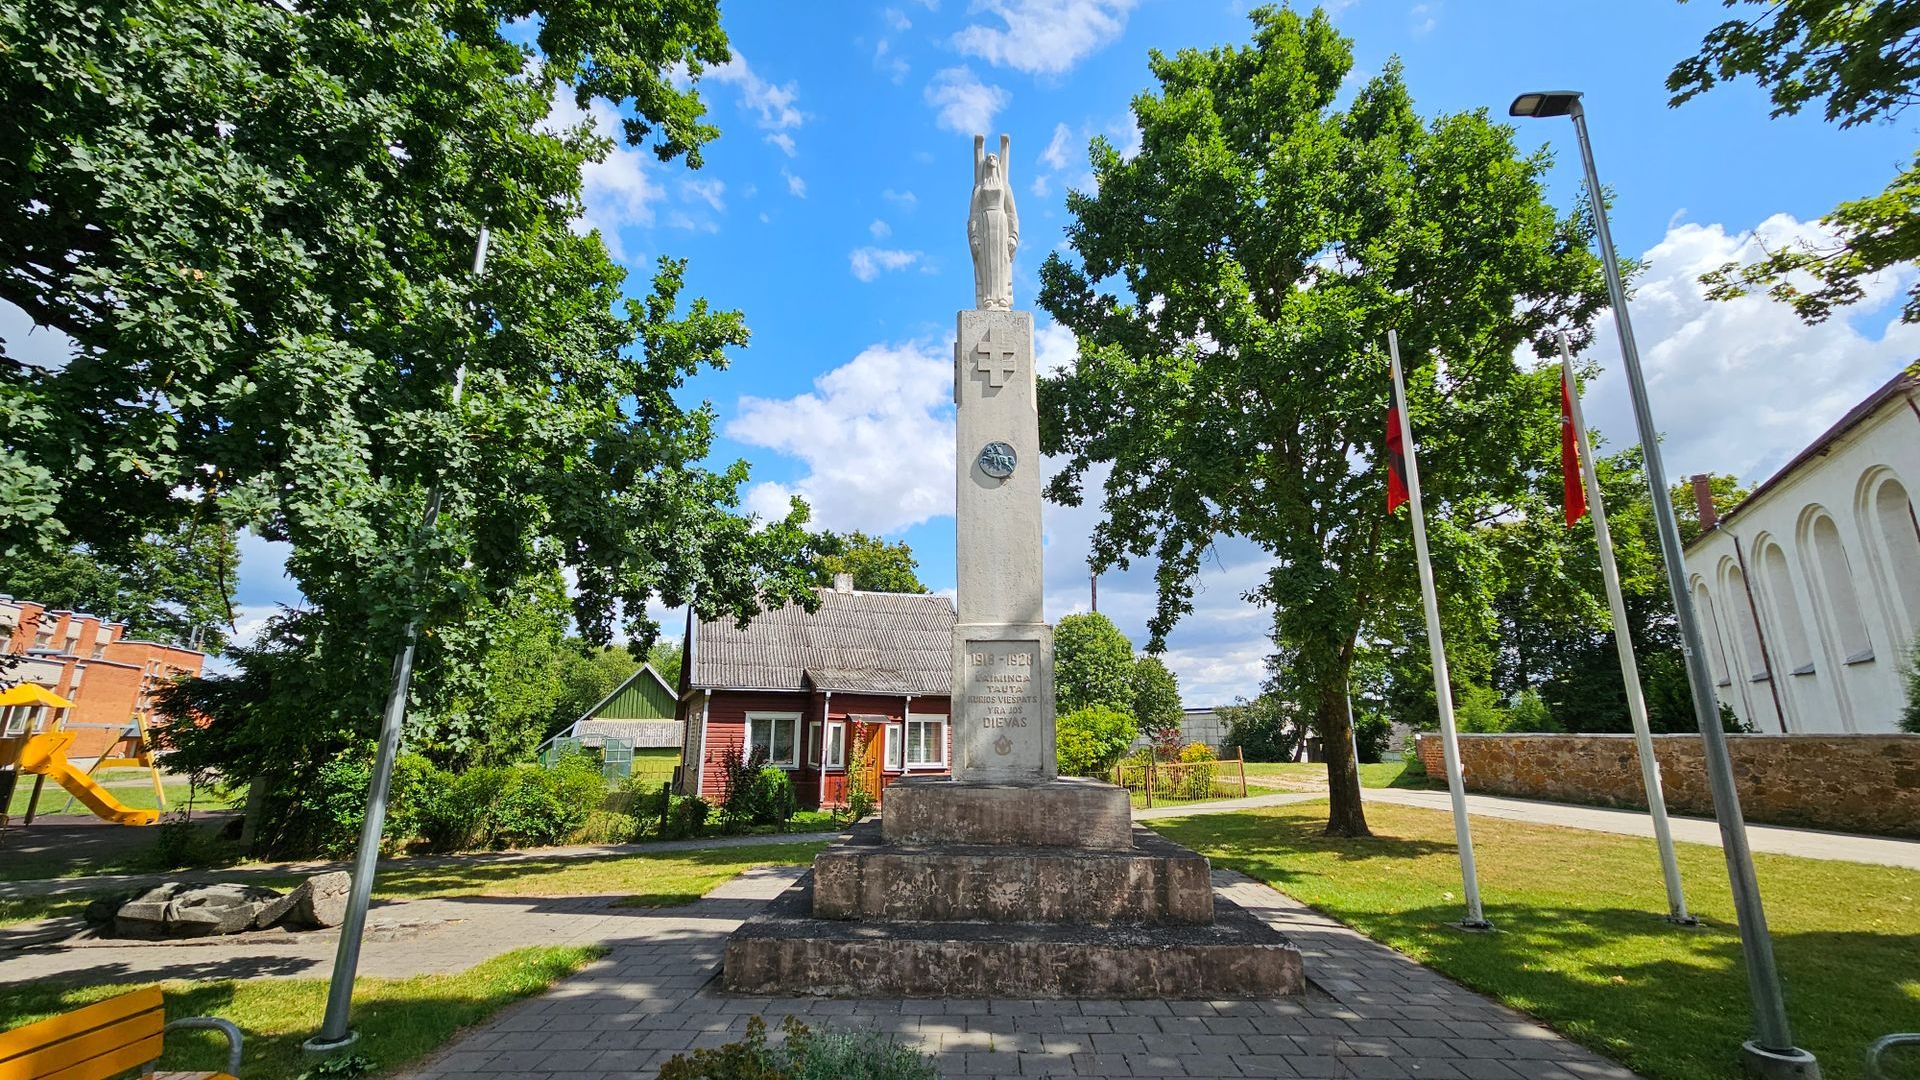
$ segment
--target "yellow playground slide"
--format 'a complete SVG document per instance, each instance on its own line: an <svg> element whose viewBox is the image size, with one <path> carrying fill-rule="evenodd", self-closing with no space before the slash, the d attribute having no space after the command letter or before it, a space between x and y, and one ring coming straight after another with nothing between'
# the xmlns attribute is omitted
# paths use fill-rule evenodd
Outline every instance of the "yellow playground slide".
<svg viewBox="0 0 1920 1080"><path fill-rule="evenodd" d="M0 735L0 767L17 766L22 772L45 776L61 786L103 820L128 825L149 825L158 820L159 811L129 808L118 801L86 773L69 763L66 752L76 736L73 732L56 729L51 731L11 736ZM4 707L19 705L45 705L60 709L69 708L71 703L32 684L24 684L0 694L0 715L4 715ZM0 734L6 730L5 724L0 724Z"/></svg>

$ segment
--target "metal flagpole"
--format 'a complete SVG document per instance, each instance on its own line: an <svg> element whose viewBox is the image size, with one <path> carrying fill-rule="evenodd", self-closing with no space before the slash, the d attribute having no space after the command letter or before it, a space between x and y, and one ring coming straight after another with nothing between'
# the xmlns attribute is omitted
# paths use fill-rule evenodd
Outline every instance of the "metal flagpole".
<svg viewBox="0 0 1920 1080"><path fill-rule="evenodd" d="M1603 500L1583 413L1583 406L1565 333L1559 335L1563 378L1595 532L1600 564L1609 602L1620 665L1641 766L1642 776L1660 857L1669 908L1668 920L1681 925L1697 925L1697 920L1687 911L1641 684Z"/></svg>
<svg viewBox="0 0 1920 1080"><path fill-rule="evenodd" d="M407 622L401 646L395 657L363 826L352 874L348 906L342 924L323 1022L319 1033L302 1044L305 1050L324 1053L343 1048L355 1042L359 1035L348 1026L351 999L382 833L394 762L398 754L405 717L420 618L416 612ZM421 528L432 528L437 522L443 497L438 479L432 486ZM476 280L484 275L490 231L483 225L478 237L472 273ZM464 386L464 363L456 370L452 404L459 406Z"/></svg>
<svg viewBox="0 0 1920 1080"><path fill-rule="evenodd" d="M1468 915L1459 925L1467 929L1484 930L1492 928L1482 911L1460 764L1449 676L1426 537L1416 451L1410 426L1396 332L1390 329L1387 335L1397 413L1403 452L1419 576L1421 583L1442 740Z"/></svg>

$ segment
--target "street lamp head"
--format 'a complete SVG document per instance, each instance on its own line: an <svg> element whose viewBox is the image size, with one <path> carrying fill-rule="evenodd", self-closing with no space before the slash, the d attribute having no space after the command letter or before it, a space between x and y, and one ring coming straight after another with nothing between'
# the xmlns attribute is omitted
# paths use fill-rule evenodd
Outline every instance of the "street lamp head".
<svg viewBox="0 0 1920 1080"><path fill-rule="evenodd" d="M1580 91L1546 91L1524 93L1516 97L1510 106L1509 115L1514 117L1549 118L1567 115L1575 109L1582 95Z"/></svg>

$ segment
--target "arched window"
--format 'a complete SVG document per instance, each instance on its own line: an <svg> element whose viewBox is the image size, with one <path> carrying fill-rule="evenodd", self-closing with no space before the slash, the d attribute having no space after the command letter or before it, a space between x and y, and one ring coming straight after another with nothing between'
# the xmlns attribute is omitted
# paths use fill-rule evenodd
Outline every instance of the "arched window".
<svg viewBox="0 0 1920 1080"><path fill-rule="evenodd" d="M1778 628L1776 654L1790 674L1811 674L1814 670L1814 660L1804 622L1800 611L1787 560L1779 544L1766 541L1757 554L1757 575L1763 585L1774 625Z"/></svg>
<svg viewBox="0 0 1920 1080"><path fill-rule="evenodd" d="M1885 545L1888 584L1905 616L1910 629L1920 630L1920 531L1908 493L1900 482L1889 477L1875 488L1870 510Z"/></svg>
<svg viewBox="0 0 1920 1080"><path fill-rule="evenodd" d="M1830 516L1821 514L1815 517L1809 530L1813 563L1838 640L1839 650L1844 662L1849 664L1872 660L1874 655L1855 585L1851 563L1836 525Z"/></svg>
<svg viewBox="0 0 1920 1080"><path fill-rule="evenodd" d="M1728 671L1728 663L1714 606L1704 582L1695 581L1695 603L1701 629L1707 639L1706 647L1713 675L1717 684L1723 686L1730 685L1731 681Z"/></svg>
<svg viewBox="0 0 1920 1080"><path fill-rule="evenodd" d="M1736 629L1747 673L1757 681L1772 674L1763 648L1761 635L1743 571L1729 560L1724 568L1726 585L1724 592L1730 606L1729 616Z"/></svg>

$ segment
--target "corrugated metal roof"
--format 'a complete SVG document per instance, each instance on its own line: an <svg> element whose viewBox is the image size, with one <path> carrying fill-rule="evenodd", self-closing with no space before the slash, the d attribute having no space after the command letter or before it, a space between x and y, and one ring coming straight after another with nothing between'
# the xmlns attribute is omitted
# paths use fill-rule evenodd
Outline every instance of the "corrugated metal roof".
<svg viewBox="0 0 1920 1080"><path fill-rule="evenodd" d="M949 598L931 595L819 590L820 608L811 614L797 604L759 614L743 629L726 617L697 625L690 685L695 688L797 690L812 688L887 694L948 694L951 690L951 652L955 610Z"/></svg>

